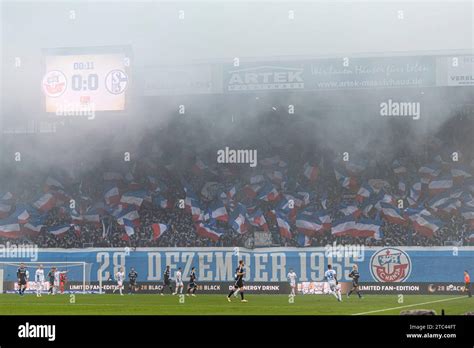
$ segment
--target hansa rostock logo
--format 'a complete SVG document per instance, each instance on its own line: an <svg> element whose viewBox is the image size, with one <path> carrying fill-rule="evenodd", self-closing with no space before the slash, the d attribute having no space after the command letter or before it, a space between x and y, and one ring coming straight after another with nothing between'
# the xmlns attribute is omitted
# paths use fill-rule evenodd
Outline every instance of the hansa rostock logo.
<svg viewBox="0 0 474 348"><path fill-rule="evenodd" d="M66 91L67 85L67 79L63 72L58 70L54 70L46 73L42 81L43 90L45 94L49 97L55 98L60 96Z"/></svg>
<svg viewBox="0 0 474 348"><path fill-rule="evenodd" d="M240 91L273 90L298 89L303 89L304 87L303 68L293 67L285 67L269 65L248 68L236 69L229 72L228 91Z"/></svg>
<svg viewBox="0 0 474 348"><path fill-rule="evenodd" d="M410 276L412 265L409 255L402 250L395 248L383 248L372 255L370 262L370 268L372 276L377 282L403 282Z"/></svg>

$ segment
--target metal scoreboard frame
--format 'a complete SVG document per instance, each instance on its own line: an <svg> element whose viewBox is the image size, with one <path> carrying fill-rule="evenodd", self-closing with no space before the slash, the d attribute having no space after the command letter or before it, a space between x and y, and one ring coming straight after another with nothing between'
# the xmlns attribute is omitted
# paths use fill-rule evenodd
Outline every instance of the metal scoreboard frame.
<svg viewBox="0 0 474 348"><path fill-rule="evenodd" d="M128 111L133 105L134 92L133 67L133 59L134 61L132 46L130 45L113 45L111 46L93 46L71 47L43 48L41 51L41 65L42 69L41 76L44 77L46 72L46 57L51 56L63 56L86 55L104 55L123 54L127 60L124 64L126 68L127 84L123 92L124 94L124 105L122 110L103 110L93 111L101 117L106 116L120 116L128 113ZM52 121L60 120L63 121L87 119L84 117L59 117L56 112L47 111L46 95L41 84L40 88L41 92L41 104L42 114ZM42 84L42 79L39 83Z"/></svg>

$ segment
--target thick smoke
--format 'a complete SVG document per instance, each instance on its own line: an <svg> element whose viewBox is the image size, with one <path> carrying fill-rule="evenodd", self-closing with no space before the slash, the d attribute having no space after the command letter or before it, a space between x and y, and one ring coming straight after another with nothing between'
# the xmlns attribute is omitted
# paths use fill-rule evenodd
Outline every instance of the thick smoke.
<svg viewBox="0 0 474 348"><path fill-rule="evenodd" d="M339 153L344 151L371 154L372 158L390 157L406 146L399 134L411 139L410 147L422 147L457 112L457 107L473 96L461 91L448 103L437 93L404 92L403 98L421 103L421 120L383 118L380 114L380 104L388 99L401 100L396 91L365 91L317 94L260 94L257 100L254 96L228 97L197 96L193 97L171 96L151 101L140 96L139 88L147 73L147 67L158 65L176 65L200 62L230 62L236 57L269 61L283 61L303 58L383 55L390 56L413 52L432 54L457 51L472 52L472 3L468 2L332 2L195 2L96 2L78 3L65 1L47 2L2 2L2 116L4 129L39 129L55 119L44 115L39 83L43 72L42 49L60 47L83 47L117 45L132 45L135 90L125 113L118 116L99 115L93 120L58 120L55 125L56 132L34 136L6 134L2 136L3 162L9 166L15 152L23 153L23 169L36 168L44 170L53 166L65 169L92 167L100 163L116 161L126 151L141 155L143 139L152 137L156 129L166 129L172 124L173 132L159 140L157 144L182 142L182 148L175 152L185 161L187 148L206 132L205 140L200 142L198 151L208 152L227 145L232 146L231 141L263 135L251 127L258 118L266 121L266 128L262 132L278 134L281 142L291 143L295 139ZM287 111L289 104L296 106L291 127L280 128L282 124L272 120L289 118ZM178 105L186 105L186 129L179 129ZM14 66L17 57L21 60L21 67ZM212 124L212 131L203 129L206 124Z"/></svg>

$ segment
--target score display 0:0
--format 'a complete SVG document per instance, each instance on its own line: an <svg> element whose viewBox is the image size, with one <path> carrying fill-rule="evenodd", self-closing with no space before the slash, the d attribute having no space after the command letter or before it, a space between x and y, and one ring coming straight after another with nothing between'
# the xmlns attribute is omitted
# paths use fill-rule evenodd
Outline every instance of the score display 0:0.
<svg viewBox="0 0 474 348"><path fill-rule="evenodd" d="M71 76L72 82L71 87L73 91L91 90L89 91L97 90L99 86L99 78L97 74L88 74L87 79L83 79L83 75L76 74Z"/></svg>

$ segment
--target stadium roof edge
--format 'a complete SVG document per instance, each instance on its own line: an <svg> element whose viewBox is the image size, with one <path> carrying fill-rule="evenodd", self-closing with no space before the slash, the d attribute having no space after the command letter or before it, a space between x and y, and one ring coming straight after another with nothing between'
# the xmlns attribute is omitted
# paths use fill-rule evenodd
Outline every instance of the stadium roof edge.
<svg viewBox="0 0 474 348"><path fill-rule="evenodd" d="M439 56L470 55L474 55L474 48L472 49L462 49L440 50L407 51L383 52L366 52L350 53L346 52L315 55L274 55L276 56L254 57L249 56L243 57L238 57L241 61L262 62L266 62L274 60L281 61L307 60L316 59L331 59L348 57L355 58L366 58L389 57L431 56ZM232 61L235 57L222 57L224 58L206 59L198 59L177 61L175 60L169 63L163 63L157 64L162 66L181 65L218 64ZM145 65L145 67L150 66L156 66L156 64L151 65Z"/></svg>

